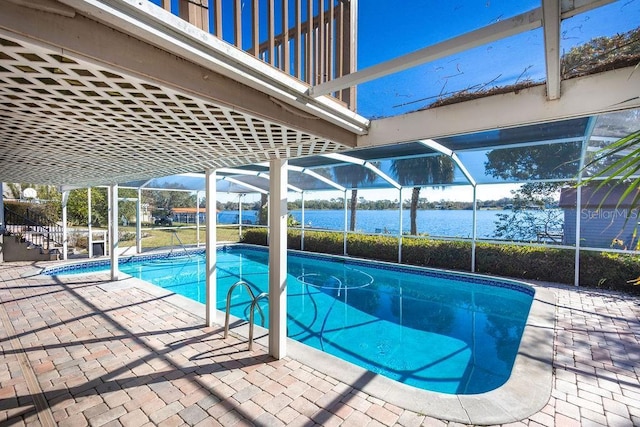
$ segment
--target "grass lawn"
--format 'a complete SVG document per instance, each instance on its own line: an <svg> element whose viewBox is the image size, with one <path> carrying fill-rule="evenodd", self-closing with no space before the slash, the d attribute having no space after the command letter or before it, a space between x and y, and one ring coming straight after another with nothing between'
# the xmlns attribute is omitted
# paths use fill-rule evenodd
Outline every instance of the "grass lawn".
<svg viewBox="0 0 640 427"><path fill-rule="evenodd" d="M198 241L195 227L191 228L187 228L184 226L173 227L143 228L142 232L143 236L142 243L142 248L157 248L179 246L181 241L183 245L195 245ZM216 235L217 242L239 242L238 227L218 227ZM119 230L121 237L124 233L124 239L120 240L119 246L124 247L135 246L135 227L126 227L120 226ZM203 246L206 240L206 227L201 226L199 240Z"/></svg>

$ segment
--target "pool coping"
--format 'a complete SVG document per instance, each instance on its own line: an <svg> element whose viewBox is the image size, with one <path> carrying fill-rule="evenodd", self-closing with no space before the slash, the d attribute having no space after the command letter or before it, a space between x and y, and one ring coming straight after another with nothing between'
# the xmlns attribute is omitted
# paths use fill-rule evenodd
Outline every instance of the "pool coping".
<svg viewBox="0 0 640 427"><path fill-rule="evenodd" d="M502 424L519 421L536 413L546 405L551 395L552 385L552 370L556 296L552 291L523 281L478 274L461 273L491 280L505 280L533 288L534 296L510 378L501 387L485 393L469 395L456 395L424 390L398 382L291 339L287 338L287 356L355 388L401 408L432 417L467 424ZM99 285L104 290L135 287L162 299L205 320L205 305L139 279L126 276L117 282L105 282ZM249 328L245 320L231 316L234 334L247 338ZM256 325L255 341L268 348L268 331ZM223 327L224 312L216 310L216 324Z"/></svg>
<svg viewBox="0 0 640 427"><path fill-rule="evenodd" d="M471 395L455 395L423 390L398 382L291 339L287 338L287 356L340 381L391 404L430 417L473 425L504 424L525 419L542 409L548 402L552 389L552 369L555 314L555 294L551 291L534 286L535 294L529 316L510 378L503 386L486 393ZM128 278L130 284L179 307L198 317L205 318L205 305L135 278ZM246 320L231 316L231 333L247 339L249 329ZM256 343L268 348L268 331L256 324L254 333ZM216 325L224 327L224 312L216 310ZM119 281L102 285L105 290L123 288Z"/></svg>
<svg viewBox="0 0 640 427"><path fill-rule="evenodd" d="M469 395L455 395L429 391L403 384L293 340L289 339L287 343L289 357L296 359L313 368L394 405L424 415L466 424L503 424L522 420L541 410L547 403L551 395L552 387L552 370L555 317L555 294L548 290L534 287L535 295L510 378L501 387L485 393ZM266 339L261 338L258 342L268 346Z"/></svg>

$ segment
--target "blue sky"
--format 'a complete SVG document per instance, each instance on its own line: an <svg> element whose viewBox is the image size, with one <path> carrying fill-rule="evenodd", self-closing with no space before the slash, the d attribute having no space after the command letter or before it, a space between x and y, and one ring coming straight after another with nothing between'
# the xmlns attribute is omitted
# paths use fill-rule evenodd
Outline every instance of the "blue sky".
<svg viewBox="0 0 640 427"><path fill-rule="evenodd" d="M434 0L407 0L400 2L391 2L384 0L360 0L359 5L359 68L364 68L396 57L477 29L495 22L500 19L508 18L535 8L539 5L539 1L526 0L518 1L509 0L479 1L471 2L467 0L450 1Z"/></svg>
<svg viewBox="0 0 640 427"><path fill-rule="evenodd" d="M528 80L539 82L545 80L544 47L542 30L538 29L430 63L358 86L358 112L366 117L373 118L400 114L421 108L436 100L439 95L470 88L489 88ZM408 0L397 4L381 0L360 0L359 17L358 69L362 69L516 15L540 6L540 2L528 0L516 1L503 0L467 1ZM640 0L622 0L563 21L561 47L563 53L598 36L608 36L628 31L640 25Z"/></svg>

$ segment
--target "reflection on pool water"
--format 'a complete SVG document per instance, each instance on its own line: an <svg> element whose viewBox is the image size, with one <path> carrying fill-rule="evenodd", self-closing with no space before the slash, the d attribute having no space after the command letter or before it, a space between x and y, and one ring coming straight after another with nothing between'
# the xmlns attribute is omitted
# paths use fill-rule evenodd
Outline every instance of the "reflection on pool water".
<svg viewBox="0 0 640 427"><path fill-rule="evenodd" d="M533 298L534 290L525 284L479 276L447 273L441 271L290 252L288 258L288 337L403 383L428 390L454 394L475 394L492 390L504 384L510 375ZM123 272L203 303L205 294L205 261L204 252L190 256L136 257L121 261L119 267ZM255 295L268 290L268 252L264 249L240 245L222 248L217 254L217 308L224 311L228 288L239 280L244 280L252 287ZM240 287L233 291L231 314L248 320L250 301L247 290ZM76 273L109 269L108 262L100 266L72 270ZM263 299L260 305L268 322L268 302ZM62 274L61 268L48 269L47 274Z"/></svg>

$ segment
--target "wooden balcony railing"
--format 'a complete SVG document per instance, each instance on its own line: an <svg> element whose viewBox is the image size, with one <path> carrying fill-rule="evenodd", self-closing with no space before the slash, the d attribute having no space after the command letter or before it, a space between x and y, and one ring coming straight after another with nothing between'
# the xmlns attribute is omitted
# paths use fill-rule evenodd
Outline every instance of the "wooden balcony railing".
<svg viewBox="0 0 640 427"><path fill-rule="evenodd" d="M226 41L283 71L311 85L323 83L353 72L356 68L356 26L357 0L178 0L150 0L196 26ZM355 111L355 87L332 94Z"/></svg>

